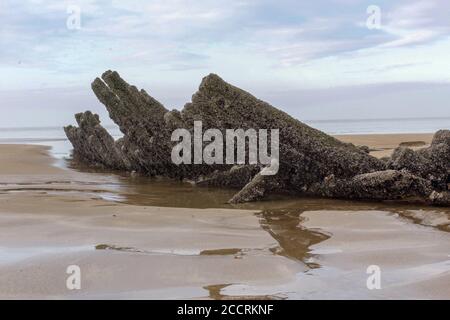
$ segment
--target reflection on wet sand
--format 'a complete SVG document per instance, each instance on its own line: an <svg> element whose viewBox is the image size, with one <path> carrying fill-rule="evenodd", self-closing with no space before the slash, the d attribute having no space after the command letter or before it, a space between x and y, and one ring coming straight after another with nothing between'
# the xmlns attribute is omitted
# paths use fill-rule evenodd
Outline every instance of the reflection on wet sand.
<svg viewBox="0 0 450 320"><path fill-rule="evenodd" d="M325 211L340 211L345 212L368 211L380 211L388 213L400 219L450 232L450 208L426 207L415 205L372 202L356 202L345 200L341 200L310 198L294 198L283 196L273 196L265 201L235 205L231 205L227 203L236 190L198 187L185 182L139 176L125 173L113 172L71 165L68 166L82 174L90 173L88 180L68 182L64 180L44 183L31 186L25 183L5 184L1 187L1 192L38 192L49 195L58 193L77 192L91 193L93 197L115 202L140 206L174 207L185 208L206 208L247 209L255 211L262 229L277 241L278 245L269 249L272 253L303 262L310 268L316 268L320 266L312 258L310 247L325 240L329 239L331 235L321 230L310 229L303 226L305 218L301 215L306 212ZM248 253L245 248L230 248L226 249L208 250L201 251L200 255L232 255L239 257ZM133 248L121 248L113 244L100 244L97 249L108 249L120 251L129 251Z"/></svg>
<svg viewBox="0 0 450 320"><path fill-rule="evenodd" d="M209 298L216 300L282 300L286 299L286 297L279 295L255 295L235 296L225 295L221 293L221 291L232 284L220 284L216 285L213 285L205 286L204 289L208 290L209 294Z"/></svg>
<svg viewBox="0 0 450 320"><path fill-rule="evenodd" d="M227 299L240 298L263 299L286 298L293 299L316 298L450 298L450 288L445 285L450 279L450 235L448 231L449 209L387 203L354 202L338 200L274 196L266 201L233 206L225 203L235 191L229 190L200 188L186 183L94 170L69 170L50 166L51 160L42 147L17 146L4 148L17 156L0 159L0 298L173 298L177 299L202 298ZM83 290L78 292L67 291L64 285L67 265L79 264L83 271ZM367 266L374 264L383 269L383 291L371 291L366 288Z"/></svg>
<svg viewBox="0 0 450 320"><path fill-rule="evenodd" d="M143 206L177 207L190 208L225 208L248 209L258 211L256 215L262 228L277 241L278 246L269 248L272 253L302 262L310 268L316 268L320 267L316 259L312 259L311 246L329 239L332 235L320 229L306 228L303 224L305 217L301 214L308 212L340 211L345 212L381 211L389 214L396 218L422 225L436 228L443 231L450 231L450 208L433 208L408 204L369 202L358 202L343 200L308 198L293 198L282 196L274 196L264 201L237 205L228 205L227 200L234 194L235 190L195 187L189 183L122 174L116 176L118 180L116 191L118 201L127 204ZM199 254L206 255L233 255L237 258L249 253L243 248L227 248L229 249L205 250Z"/></svg>
<svg viewBox="0 0 450 320"><path fill-rule="evenodd" d="M243 249L237 248L227 248L225 249L220 249L206 250L202 250L200 253L200 255L234 255L232 256L238 257L239 254L243 253Z"/></svg>
<svg viewBox="0 0 450 320"><path fill-rule="evenodd" d="M305 263L309 268L315 268L319 265L310 261L309 248L310 246L325 240L330 237L323 232L305 228L299 224L303 219L300 215L302 212L298 210L265 210L258 214L260 221L261 227L271 235L278 243L280 247L272 248L271 250L274 254L278 254L290 258L296 259Z"/></svg>

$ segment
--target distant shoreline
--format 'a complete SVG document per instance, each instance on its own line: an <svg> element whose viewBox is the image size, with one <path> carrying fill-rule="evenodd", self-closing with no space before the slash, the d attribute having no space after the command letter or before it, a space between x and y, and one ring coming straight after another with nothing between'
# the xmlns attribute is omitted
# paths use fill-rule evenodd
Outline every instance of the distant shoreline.
<svg viewBox="0 0 450 320"><path fill-rule="evenodd" d="M356 145L363 145L368 146L371 151L370 154L376 157L381 157L390 156L393 150L401 145L409 145L409 147L415 150L421 148L429 146L433 137L433 133L421 133L393 134L387 134L383 133L381 134L362 134L340 135L332 135L335 137L344 142L352 143Z"/></svg>
<svg viewBox="0 0 450 320"><path fill-rule="evenodd" d="M450 129L450 116L442 117L428 117L418 118L406 117L402 118L366 119L310 119L304 120L300 118L298 120L307 125L331 135L351 135L374 134L395 134L434 133L441 129ZM16 126L7 127L0 127L0 143L14 138L29 139L43 139L47 140L56 139L66 139L63 129L63 125L39 126ZM105 121L103 127L108 130L113 137L118 138L123 136L117 125Z"/></svg>
<svg viewBox="0 0 450 320"><path fill-rule="evenodd" d="M370 133L358 134L351 133L347 134L332 135L340 140L357 145L363 145L367 146L372 150L371 154L377 157L382 157L390 155L394 149L402 143L408 145L413 149L415 149L428 146L431 142L434 133ZM25 144L42 145L50 147L53 155L58 155L57 158L68 156L72 147L69 141L65 138L53 138L0 138L0 144ZM413 143L420 143L417 146Z"/></svg>

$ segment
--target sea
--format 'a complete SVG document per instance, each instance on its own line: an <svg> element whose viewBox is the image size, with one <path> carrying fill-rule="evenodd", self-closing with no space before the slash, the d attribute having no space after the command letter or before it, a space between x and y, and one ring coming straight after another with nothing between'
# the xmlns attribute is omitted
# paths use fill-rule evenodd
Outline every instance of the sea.
<svg viewBox="0 0 450 320"><path fill-rule="evenodd" d="M440 129L450 129L450 117L430 117L428 118L406 118L384 119L350 119L328 120L308 120L302 121L310 126L332 135L369 134L398 133L433 133ZM44 127L6 127L0 128L0 144L30 144L47 145L51 147L52 156L61 159L68 157L72 148L71 144L66 137L62 127L56 126L48 126ZM115 139L120 138L122 134L117 126L106 126L106 128Z"/></svg>

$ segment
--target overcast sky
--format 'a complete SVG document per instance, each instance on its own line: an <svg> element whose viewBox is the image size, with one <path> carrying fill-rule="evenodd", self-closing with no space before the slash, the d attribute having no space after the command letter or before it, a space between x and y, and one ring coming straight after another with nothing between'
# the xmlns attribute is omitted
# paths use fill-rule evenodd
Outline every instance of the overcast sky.
<svg viewBox="0 0 450 320"><path fill-rule="evenodd" d="M145 89L169 108L181 108L196 90L203 76L215 72L227 81L242 88L301 119L432 117L450 117L450 1L423 0L326 0L303 1L295 0L232 0L226 1L190 0L150 0L146 1L98 0L47 1L43 0L0 0L0 127L62 125L73 120L73 113L90 109L100 113L106 124L105 113L90 89L90 82L107 69L117 70L129 82ZM381 8L381 24L379 29L369 29L365 23L369 16L367 9L371 4ZM72 28L74 8L80 10L80 29Z"/></svg>

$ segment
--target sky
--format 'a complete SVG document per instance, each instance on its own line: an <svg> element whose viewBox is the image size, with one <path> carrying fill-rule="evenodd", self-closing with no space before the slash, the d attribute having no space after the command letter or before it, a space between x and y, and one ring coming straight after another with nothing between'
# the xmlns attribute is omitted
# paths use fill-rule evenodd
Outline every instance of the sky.
<svg viewBox="0 0 450 320"><path fill-rule="evenodd" d="M222 78L302 120L311 119L344 119L420 117L450 117L450 1L438 0L317 0L313 1L285 0L235 0L223 1L201 0L149 0L145 1L105 0L22 0L0 0L0 127L39 126L58 126L74 122L72 114L89 109L99 113L104 123L110 123L105 111L90 89L91 81L108 69L116 70L130 83L144 89L170 109L181 109L191 98L203 77L210 73L219 74Z"/></svg>

